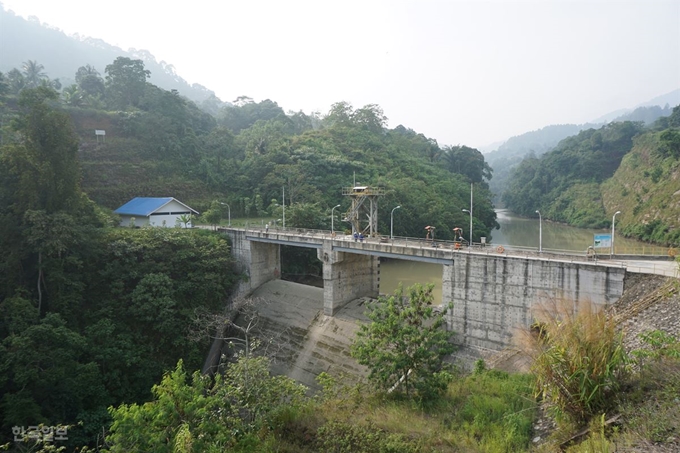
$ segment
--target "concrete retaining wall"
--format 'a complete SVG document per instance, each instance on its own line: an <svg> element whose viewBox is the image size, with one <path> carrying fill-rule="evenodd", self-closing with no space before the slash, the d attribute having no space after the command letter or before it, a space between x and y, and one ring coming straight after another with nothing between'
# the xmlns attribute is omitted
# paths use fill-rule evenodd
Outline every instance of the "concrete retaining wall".
<svg viewBox="0 0 680 453"><path fill-rule="evenodd" d="M256 289L263 284L274 279L280 278L281 263L280 260L279 245L270 243L251 241L246 238L246 232L237 230L227 230L227 233L231 239L232 243L232 253L236 259L240 271L247 275L247 280L240 282L239 286L236 292L238 296L248 296Z"/></svg>
<svg viewBox="0 0 680 453"><path fill-rule="evenodd" d="M623 292L625 269L587 263L552 261L544 261L532 258L468 255L461 255L456 257L453 265L445 265L443 271L443 303L453 303L453 309L449 313L449 327L457 333L458 341L467 346L498 350L510 344L512 335L517 327L529 327L535 319L532 310L545 301L562 299L572 301L577 307L580 302L590 301L596 304L610 304L619 299Z"/></svg>

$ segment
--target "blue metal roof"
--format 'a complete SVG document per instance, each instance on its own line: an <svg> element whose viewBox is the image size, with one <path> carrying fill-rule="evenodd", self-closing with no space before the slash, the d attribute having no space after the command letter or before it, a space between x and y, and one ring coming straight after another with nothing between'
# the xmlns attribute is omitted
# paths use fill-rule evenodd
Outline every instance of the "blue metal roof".
<svg viewBox="0 0 680 453"><path fill-rule="evenodd" d="M174 200L186 207L195 213L196 211L182 203L172 197L155 198L149 197L137 197L113 211L118 214L131 215L148 216L162 207L171 201Z"/></svg>

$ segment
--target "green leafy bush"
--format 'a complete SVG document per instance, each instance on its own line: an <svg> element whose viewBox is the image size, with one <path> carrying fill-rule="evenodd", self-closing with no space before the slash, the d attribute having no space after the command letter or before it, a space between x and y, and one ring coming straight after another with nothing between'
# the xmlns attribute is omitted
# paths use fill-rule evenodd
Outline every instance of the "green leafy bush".
<svg viewBox="0 0 680 453"><path fill-rule="evenodd" d="M435 312L432 305L433 297L432 293L433 285L424 286L416 284L407 289L406 297L401 286L389 298L381 298L375 303L370 305L367 315L372 322L361 326L350 352L360 364L367 366L370 370L369 379L379 388L387 392L402 391L408 396L415 391L421 399L430 399L446 388L449 378L444 365L444 357L452 352L455 347L448 341L452 334L444 329L446 310Z"/></svg>

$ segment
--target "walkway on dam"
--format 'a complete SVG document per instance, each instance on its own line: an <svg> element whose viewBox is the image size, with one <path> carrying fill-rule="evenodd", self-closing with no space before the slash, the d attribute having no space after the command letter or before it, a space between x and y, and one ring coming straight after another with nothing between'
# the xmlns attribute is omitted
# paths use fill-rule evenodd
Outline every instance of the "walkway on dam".
<svg viewBox="0 0 680 453"><path fill-rule="evenodd" d="M228 228L235 230L245 231L250 240L316 248L320 247L324 240L333 240L333 247L352 249L355 254L364 251L368 254L389 255L394 258L399 258L399 250L410 249L449 252L445 254L452 257L456 254L477 254L499 256L531 257L545 260L600 263L610 266L625 268L628 272L654 274L679 278L678 263L667 257L640 255L610 256L606 254L595 255L584 252L545 249L540 253L535 249L507 245L485 244L475 244L471 247L444 240L427 240L423 238L399 237L392 238L387 237L365 238L360 242L352 236L326 230L318 230L291 228L250 226L246 228ZM389 246L389 253L377 253L381 250L387 250ZM403 259L415 259L412 255L403 257Z"/></svg>

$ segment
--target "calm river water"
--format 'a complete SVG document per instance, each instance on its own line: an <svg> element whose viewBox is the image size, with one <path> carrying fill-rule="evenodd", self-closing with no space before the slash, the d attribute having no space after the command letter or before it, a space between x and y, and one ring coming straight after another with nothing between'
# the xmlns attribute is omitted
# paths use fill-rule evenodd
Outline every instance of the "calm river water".
<svg viewBox="0 0 680 453"><path fill-rule="evenodd" d="M385 294L392 294L401 281L405 288L415 283L433 283L435 287L434 294L436 304L441 303L442 265L400 260L382 260L381 265L380 293ZM516 216L508 211L500 209L496 211L498 223L502 226L499 230L492 231L491 243L499 245L534 248L537 250L539 245L539 219L528 219ZM544 250L561 251L585 252L593 243L595 234L610 234L611 230L582 229L543 220L542 225L542 246ZM615 235L615 247L618 254L632 253L639 254L666 254L668 249L625 238L619 235ZM597 249L598 253L609 254L609 248L604 249Z"/></svg>

